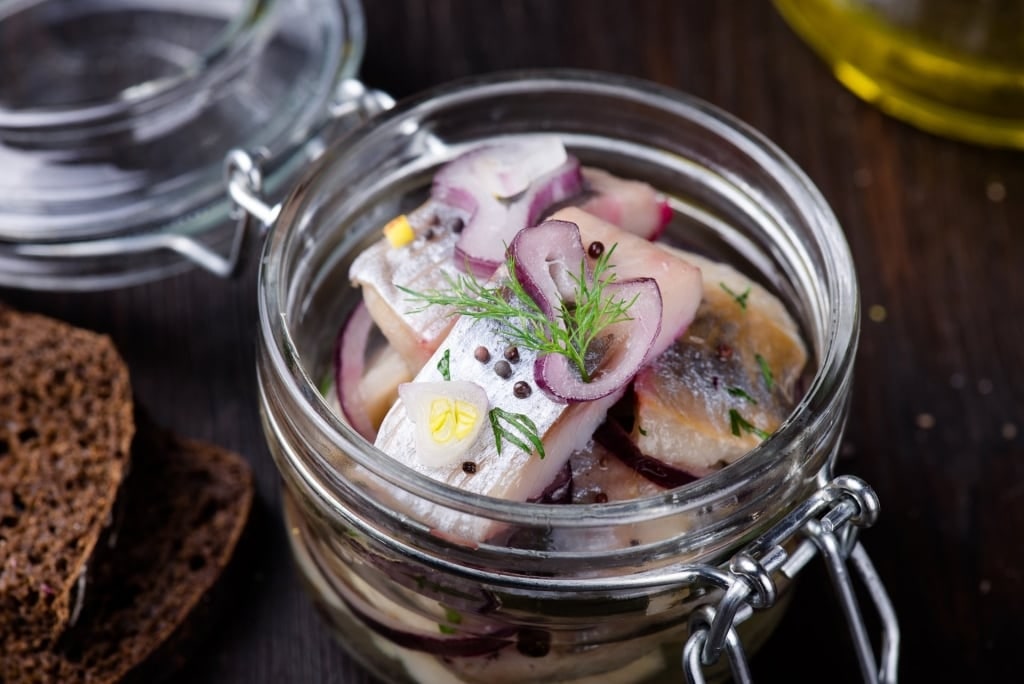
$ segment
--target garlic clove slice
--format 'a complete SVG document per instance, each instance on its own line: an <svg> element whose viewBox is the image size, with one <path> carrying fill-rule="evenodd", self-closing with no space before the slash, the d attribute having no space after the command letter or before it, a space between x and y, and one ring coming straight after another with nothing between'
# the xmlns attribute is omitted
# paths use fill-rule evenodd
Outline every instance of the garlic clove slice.
<svg viewBox="0 0 1024 684"><path fill-rule="evenodd" d="M456 462L476 440L482 428L488 421L489 400L483 387L473 382L459 381L443 381L439 382L412 382L399 385L398 393L410 421L415 425L414 438L417 458L425 465L431 467L442 467Z"/></svg>

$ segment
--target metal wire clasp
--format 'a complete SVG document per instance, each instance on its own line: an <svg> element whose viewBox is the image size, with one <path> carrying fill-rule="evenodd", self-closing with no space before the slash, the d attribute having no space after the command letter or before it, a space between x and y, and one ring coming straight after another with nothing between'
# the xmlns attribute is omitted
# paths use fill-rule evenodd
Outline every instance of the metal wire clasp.
<svg viewBox="0 0 1024 684"><path fill-rule="evenodd" d="M281 203L270 205L264 201L262 192L263 188L262 165L267 153L262 150L252 155L242 149L231 149L224 158L224 183L232 203L231 216L237 223L229 254L218 263L204 264L204 267L222 277L233 275L239 268L247 236L252 232L257 232L261 237L275 223L281 209Z"/></svg>
<svg viewBox="0 0 1024 684"><path fill-rule="evenodd" d="M259 150L252 154L244 150L235 148L229 151L224 159L224 182L232 204L231 216L236 222L236 229L228 257L200 264L221 276L231 275L238 269L248 233L257 232L261 237L275 224L282 207L281 203L270 205L264 200L262 166L269 154L266 150ZM362 121L394 106L394 98L382 91L368 89L357 79L346 79L339 84L335 97L329 108L329 116L335 120L352 119Z"/></svg>
<svg viewBox="0 0 1024 684"><path fill-rule="evenodd" d="M871 684L891 684L897 681L899 638L898 622L885 589L866 552L857 539L859 529L872 525L877 518L879 506L877 495L867 484L854 476L840 476L808 498L768 531L734 556L728 564L729 585L716 606L706 605L691 616L689 637L683 651L682 667L689 684L704 684L703 667L716 663L725 651L735 683L748 684L753 680L735 627L755 612L774 606L778 593L774 578L778 572L790 580L819 552L824 560L847 621L864 681ZM882 629L880 661L876 659L853 588L850 564L860 578L880 617ZM786 542L801 539L792 554L786 551Z"/></svg>

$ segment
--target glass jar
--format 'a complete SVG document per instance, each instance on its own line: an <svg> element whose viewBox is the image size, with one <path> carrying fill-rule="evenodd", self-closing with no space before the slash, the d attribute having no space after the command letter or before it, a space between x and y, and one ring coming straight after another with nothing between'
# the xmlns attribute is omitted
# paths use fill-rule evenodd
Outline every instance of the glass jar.
<svg viewBox="0 0 1024 684"><path fill-rule="evenodd" d="M705 103L648 83L592 73L516 73L456 84L424 94L373 120L327 152L284 203L264 250L260 273L258 367L261 411L268 442L285 484L285 518L301 572L342 644L363 664L388 682L678 682L681 652L693 682L724 648L738 680L743 681L742 643L754 650L769 634L789 596L790 579L817 549L840 565L853 556L889 627L892 612L853 534L855 524L871 524L874 498L852 478L828 485L846 417L859 324L857 290L851 257L838 223L818 191L785 155L756 131ZM783 299L802 326L815 360L813 376L797 409L774 435L739 461L694 483L661 495L620 503L564 506L515 503L473 495L422 476L374 448L334 412L316 388L331 372L336 334L360 298L347 275L354 256L378 239L385 221L423 202L437 167L470 147L498 137L533 133L557 134L582 162L648 182L667 195L676 213L666 238L744 270ZM400 502L410 498L506 528L502 542L467 543L438 532ZM891 632L883 656L883 682L896 677ZM803 533L834 531L841 554ZM868 646L862 665L879 673ZM726 674L722 660L712 677Z"/></svg>
<svg viewBox="0 0 1024 684"><path fill-rule="evenodd" d="M892 115L931 132L984 144L1024 148L1024 5L1018 0L989 0L974 2L953 0L776 0L776 6L795 31L830 63L837 78L854 93Z"/></svg>
<svg viewBox="0 0 1024 684"><path fill-rule="evenodd" d="M175 274L197 263L226 276L242 251L223 186L224 155L234 147L260 152L262 159L262 193L278 200L303 168L353 121L338 119L353 96L351 78L357 71L363 51L363 17L357 0L184 0L22 0L0 4L0 285L38 289L81 290L120 287Z"/></svg>

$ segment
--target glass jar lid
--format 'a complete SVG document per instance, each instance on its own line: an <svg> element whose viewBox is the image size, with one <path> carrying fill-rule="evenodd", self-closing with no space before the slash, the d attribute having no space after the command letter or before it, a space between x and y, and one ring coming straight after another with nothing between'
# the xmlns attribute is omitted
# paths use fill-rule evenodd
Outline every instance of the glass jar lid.
<svg viewBox="0 0 1024 684"><path fill-rule="evenodd" d="M363 16L357 0L88 0L72 3L55 0L18 0L0 6L0 284L49 289L92 289L127 285L168 275L191 265L177 246L184 242L218 251L231 244L230 205L222 180L225 155L234 147L260 154L265 193L281 195L298 169L322 150L340 101L347 97L346 80L356 74L363 51Z"/></svg>

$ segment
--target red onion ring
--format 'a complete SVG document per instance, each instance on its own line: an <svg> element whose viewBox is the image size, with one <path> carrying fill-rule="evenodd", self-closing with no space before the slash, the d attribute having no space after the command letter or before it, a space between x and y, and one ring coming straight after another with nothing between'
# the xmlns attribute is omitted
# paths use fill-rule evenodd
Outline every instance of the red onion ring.
<svg viewBox="0 0 1024 684"><path fill-rule="evenodd" d="M594 439L626 465L656 485L669 489L679 487L697 480L698 476L643 454L632 440L627 432L616 421L608 419L594 432Z"/></svg>
<svg viewBox="0 0 1024 684"><path fill-rule="evenodd" d="M344 416L355 430L371 443L376 437L376 431L366 410L364 401L359 390L359 384L365 370L365 361L367 345L374 323L365 304L360 302L351 313L338 336L335 347L335 386L336 394Z"/></svg>
<svg viewBox="0 0 1024 684"><path fill-rule="evenodd" d="M609 326L602 334L611 338L607 345L608 352L602 358L590 382L584 382L577 369L567 357L561 354L548 354L537 358L534 367L535 379L539 387L556 397L568 402L591 401L609 395L628 384L646 361L661 328L662 301L660 291L655 280L651 278L639 278L605 285L607 296L634 302L629 311L631 319Z"/></svg>
<svg viewBox="0 0 1024 684"><path fill-rule="evenodd" d="M503 261L506 247L520 230L537 222L547 208L580 193L583 183L579 160L565 154L564 149L555 137L523 140L477 148L457 158L439 170L434 179L431 194L433 199L470 214L456 244L455 259L457 266L465 267L478 277L488 277ZM515 167L536 168L537 176L516 178L514 182L507 182L507 178L514 175ZM517 194L507 197L496 194L496 188L506 187Z"/></svg>

